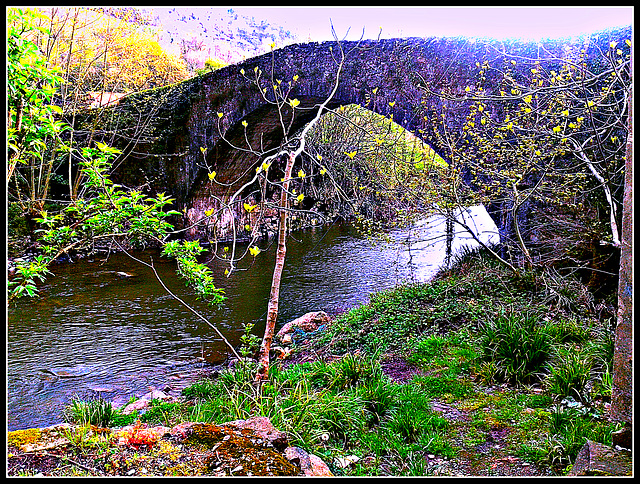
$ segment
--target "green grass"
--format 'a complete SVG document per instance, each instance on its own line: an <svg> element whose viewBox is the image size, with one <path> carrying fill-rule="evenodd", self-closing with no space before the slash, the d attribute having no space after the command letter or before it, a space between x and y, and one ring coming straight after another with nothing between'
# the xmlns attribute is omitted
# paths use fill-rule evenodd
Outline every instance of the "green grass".
<svg viewBox="0 0 640 484"><path fill-rule="evenodd" d="M167 425L187 421L223 422L260 415L268 417L275 427L290 434L290 443L322 457L336 475L427 475L434 472L424 457L427 453L456 461L463 454L473 468L490 474L491 458L476 451L476 446L486 446L491 432L503 432L502 451L562 475L587 439L610 444L610 433L618 427L607 420L603 405L610 398L613 340L610 322L598 320L582 303L588 299L575 281L569 281L565 291L557 275L508 272L482 253L468 253L430 283L402 286L373 295L369 303L343 313L309 343L311 352L320 356L317 360L283 367L273 364L267 382L255 387L250 370L226 370L215 380L201 380L182 391L188 402L181 404L152 403L151 409L138 417L147 423ZM405 384L392 381L382 370L381 362L391 355L413 365L416 375ZM100 403L88 403L85 410L77 403L73 412L82 421L89 421L100 407ZM334 464L336 458L355 454L361 460L343 469ZM436 404L456 411L450 415L434 409ZM125 418L117 413L111 415L112 421ZM549 281L552 280L554 298L550 296Z"/></svg>

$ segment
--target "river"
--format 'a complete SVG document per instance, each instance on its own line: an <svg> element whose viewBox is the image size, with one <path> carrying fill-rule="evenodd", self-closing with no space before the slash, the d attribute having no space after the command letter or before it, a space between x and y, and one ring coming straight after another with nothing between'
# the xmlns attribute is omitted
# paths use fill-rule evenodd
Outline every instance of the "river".
<svg viewBox="0 0 640 484"><path fill-rule="evenodd" d="M37 299L20 301L8 309L7 364L7 421L9 430L47 426L63 421L62 410L75 398L87 400L99 395L123 405L132 396L139 397L151 389L168 385L176 387L204 367L222 363L227 355L226 347L207 326L166 293L149 270L121 253L54 266L53 273L41 287L41 295ZM406 282L425 282L435 274L445 259L444 220L436 215L409 228L390 231L387 241L374 243L347 225L318 227L293 234L289 240L281 290L279 326L309 311L321 310L335 314L367 301L370 294ZM263 252L254 260L250 256L230 278L224 276L224 265L215 262L210 265L216 276L216 285L225 289L227 299L222 309L212 308L194 298L191 292L175 274L175 264L150 251L136 254L147 260L152 257L160 275L170 289L209 318L234 346L239 346L243 323L255 323L254 334L262 336L276 245L262 242ZM483 241L496 241L496 228L483 207L472 207L471 214ZM454 254L464 245L475 245L467 234L457 233L453 246ZM50 372L69 376L61 378Z"/></svg>

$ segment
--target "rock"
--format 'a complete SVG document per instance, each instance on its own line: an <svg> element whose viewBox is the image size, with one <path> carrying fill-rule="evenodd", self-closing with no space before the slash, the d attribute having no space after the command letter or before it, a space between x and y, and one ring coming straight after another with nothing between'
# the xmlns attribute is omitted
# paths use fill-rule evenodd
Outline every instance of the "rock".
<svg viewBox="0 0 640 484"><path fill-rule="evenodd" d="M173 440L193 448L197 448L205 457L203 462L205 475L214 475L293 476L300 475L300 467L289 461L277 447L286 448L287 444L283 447L278 443L280 438L287 435L274 428L267 417L256 417L251 419L230 422L220 425L205 423L189 423L181 424L171 429L171 433Z"/></svg>
<svg viewBox="0 0 640 484"><path fill-rule="evenodd" d="M162 391L155 389L150 392L142 396L141 399L149 400L150 401L156 399L165 401L173 399L171 397Z"/></svg>
<svg viewBox="0 0 640 484"><path fill-rule="evenodd" d="M611 434L612 438L612 442L614 446L618 446L627 449L632 449L632 427L630 423L625 423L623 428Z"/></svg>
<svg viewBox="0 0 640 484"><path fill-rule="evenodd" d="M145 399L141 398L127 405L122 411L123 415L128 415L136 411L143 410L147 408L150 404L150 400Z"/></svg>
<svg viewBox="0 0 640 484"><path fill-rule="evenodd" d="M313 476L333 476L333 475L326 463L321 459L317 456L313 454L309 454L311 465L310 475Z"/></svg>
<svg viewBox="0 0 640 484"><path fill-rule="evenodd" d="M239 420L228 422L223 425L237 430L250 429L261 438L266 441L276 449L283 450L288 446L288 437L286 433L275 428L267 417L253 417L246 420Z"/></svg>
<svg viewBox="0 0 640 484"><path fill-rule="evenodd" d="M8 432L7 439L8 444L16 447L25 452L34 452L52 449L69 444L67 431L72 425L66 424L59 424L40 429L33 429L19 430Z"/></svg>
<svg viewBox="0 0 640 484"><path fill-rule="evenodd" d="M284 336L291 333L296 329L300 329L306 332L311 332L317 330L322 325L330 322L329 316L323 311L319 311L315 312L310 312L296 319L285 324L277 333L276 338L281 341Z"/></svg>
<svg viewBox="0 0 640 484"><path fill-rule="evenodd" d="M598 443L588 440L578 454L575 462L571 470L567 475L572 476L626 476L632 474L632 466L631 451L624 449L617 449Z"/></svg>
<svg viewBox="0 0 640 484"><path fill-rule="evenodd" d="M291 462L300 467L305 476L333 476L333 475L324 461L313 454L310 454L298 447L291 446L286 448L284 452L286 458Z"/></svg>
<svg viewBox="0 0 640 484"><path fill-rule="evenodd" d="M110 451L103 456L82 461L87 471L92 476L104 475L103 464L119 476L134 475L231 476L236 475L259 476L333 476L328 467L319 457L287 444L286 434L276 429L267 417L256 417L245 420L234 421L219 425L209 423L187 422L170 428L162 426L149 426L138 421L135 425L112 429L90 428L66 424L43 429L32 429L8 432L8 475L19 475L27 468L42 472L44 462L49 464L43 475L55 475L47 472L67 467L63 456L76 457L69 445L69 438L79 432L99 439ZM157 452L146 454L143 463L139 457L141 450L145 452L153 447Z"/></svg>

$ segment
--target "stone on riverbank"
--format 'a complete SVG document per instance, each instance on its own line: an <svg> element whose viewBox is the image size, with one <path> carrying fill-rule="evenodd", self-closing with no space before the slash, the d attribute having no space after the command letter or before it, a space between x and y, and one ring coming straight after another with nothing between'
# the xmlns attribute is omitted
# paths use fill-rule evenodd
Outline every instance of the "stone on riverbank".
<svg viewBox="0 0 640 484"><path fill-rule="evenodd" d="M209 423L187 422L170 428L162 426L150 427L139 422L119 429L84 428L66 424L43 429L33 429L8 432L8 475L72 475L74 464L90 475L159 475L272 476L331 475L329 469L321 459L298 448L289 447L287 434L275 428L267 417L254 417L246 420L238 420L219 425ZM80 450L74 453L74 435L82 435L83 443L100 439L102 447L109 445L114 447L114 452L105 452L101 458L93 460Z"/></svg>
<svg viewBox="0 0 640 484"><path fill-rule="evenodd" d="M587 441L577 456L575 463L568 475L571 476L628 476L632 475L632 464L631 451L624 449L618 449L602 444L591 441Z"/></svg>
<svg viewBox="0 0 640 484"><path fill-rule="evenodd" d="M330 322L330 317L323 311L317 311L315 312L310 312L294 320L287 323L280 329L276 335L277 339L283 342L286 335L291 335L297 328L305 332L312 332L317 330L321 326Z"/></svg>

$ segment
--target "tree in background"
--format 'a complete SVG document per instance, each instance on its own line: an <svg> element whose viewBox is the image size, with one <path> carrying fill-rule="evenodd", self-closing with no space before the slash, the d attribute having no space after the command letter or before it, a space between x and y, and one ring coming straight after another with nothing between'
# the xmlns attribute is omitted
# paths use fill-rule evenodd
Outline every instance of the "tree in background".
<svg viewBox="0 0 640 484"><path fill-rule="evenodd" d="M453 163L466 168L470 186L475 187L478 202L499 206L511 229L512 240L504 241L516 245L528 265L577 258L576 245L595 239L599 243L619 247L619 212L623 183L628 107L631 85L630 58L630 39L620 43L607 40L605 49L601 39L581 49L566 52L564 57L524 58L504 52L493 62L478 63L478 83L468 87L464 98L424 90L429 95L439 95L448 101L468 103L468 116L460 131L453 133L447 129L446 103L441 116L434 124L442 146L448 146ZM537 247L536 255L531 253L530 245L535 240ZM534 215L537 223L526 220Z"/></svg>
<svg viewBox="0 0 640 484"><path fill-rule="evenodd" d="M28 232L32 235L35 228L33 220L46 205L76 198L83 186L85 172L77 167L82 157L74 147L76 134L73 127L78 112L89 107L101 107L131 92L171 84L186 78L189 74L179 58L164 53L146 19L135 9L50 8L25 10L8 9L8 109L7 126L9 147L7 177L9 185L8 200L14 215L18 211L25 218Z"/></svg>
<svg viewBox="0 0 640 484"><path fill-rule="evenodd" d="M23 212L30 232L35 229L34 218L43 209L50 192L51 182L60 159L69 149L69 145L62 140L62 134L70 128L60 120L62 109L54 103L54 98L63 80L59 70L49 65L32 38L46 32L39 24L42 20L41 16L32 10L8 9L7 16L7 131L8 153L7 177L9 201L17 203Z"/></svg>

